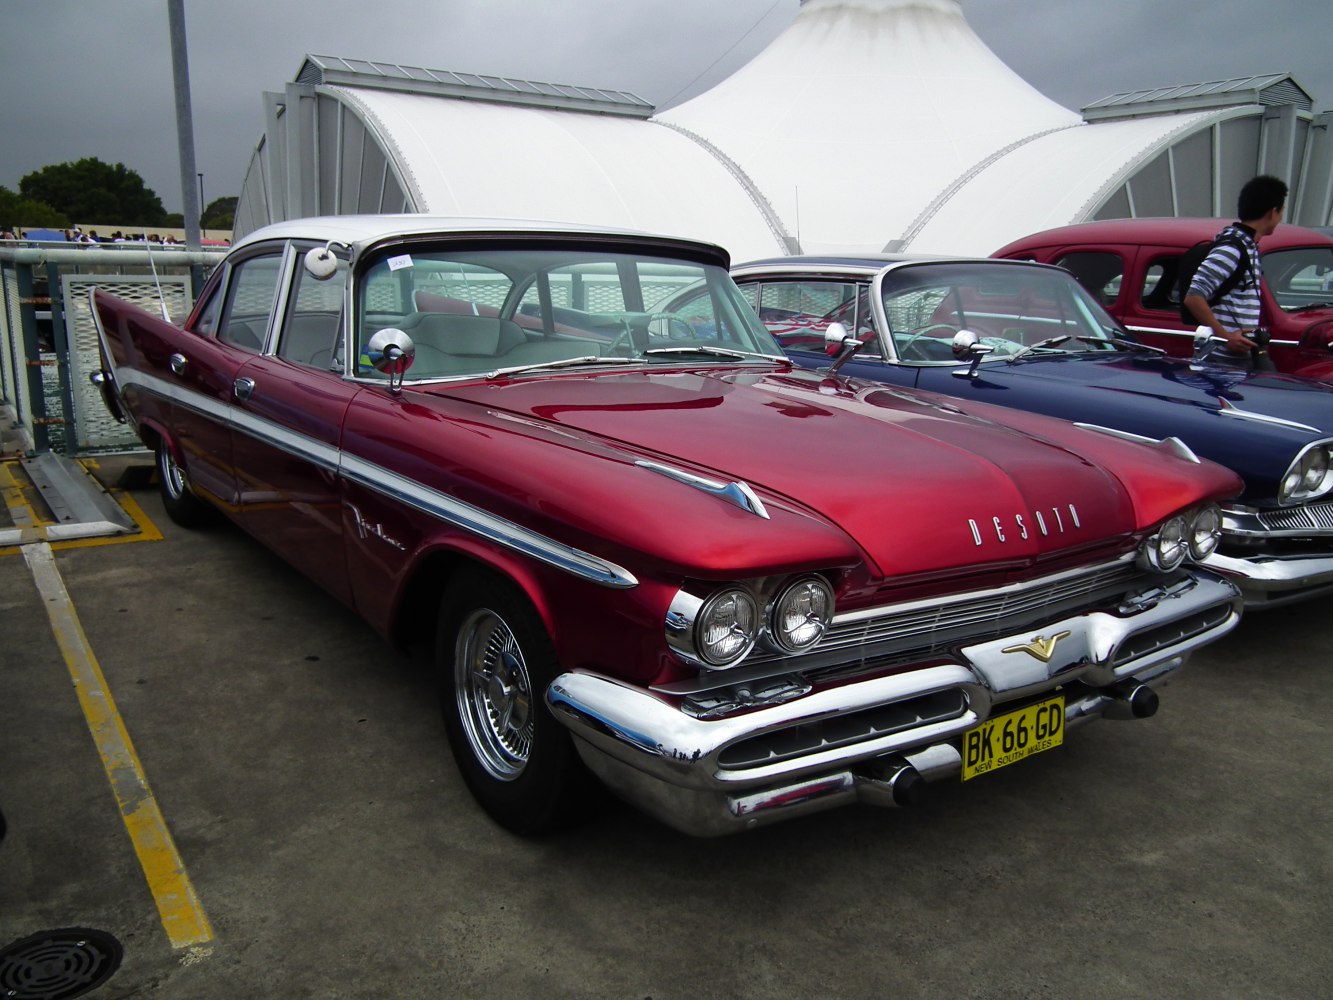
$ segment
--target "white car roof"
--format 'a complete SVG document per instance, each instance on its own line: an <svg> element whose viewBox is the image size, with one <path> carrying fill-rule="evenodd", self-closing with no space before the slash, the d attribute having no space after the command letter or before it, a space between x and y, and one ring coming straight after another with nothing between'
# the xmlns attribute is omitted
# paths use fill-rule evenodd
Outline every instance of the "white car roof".
<svg viewBox="0 0 1333 1000"><path fill-rule="evenodd" d="M268 240L282 239L333 240L358 248L387 237L439 233L561 233L655 238L677 243L688 243L716 251L721 249L707 242L625 229L613 229L559 221L410 214L395 214L326 216L295 219L271 224L255 230L236 243L233 249Z"/></svg>

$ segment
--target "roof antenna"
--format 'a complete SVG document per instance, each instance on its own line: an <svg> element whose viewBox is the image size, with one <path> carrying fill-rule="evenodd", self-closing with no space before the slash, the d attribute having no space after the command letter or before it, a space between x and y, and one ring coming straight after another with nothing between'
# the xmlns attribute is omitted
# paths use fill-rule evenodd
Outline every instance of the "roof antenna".
<svg viewBox="0 0 1333 1000"><path fill-rule="evenodd" d="M144 235L145 251L148 255L149 264L159 300L159 307L163 320L168 323L172 322L167 310L164 296L156 270L154 261L151 255L150 244L147 231L145 230Z"/></svg>

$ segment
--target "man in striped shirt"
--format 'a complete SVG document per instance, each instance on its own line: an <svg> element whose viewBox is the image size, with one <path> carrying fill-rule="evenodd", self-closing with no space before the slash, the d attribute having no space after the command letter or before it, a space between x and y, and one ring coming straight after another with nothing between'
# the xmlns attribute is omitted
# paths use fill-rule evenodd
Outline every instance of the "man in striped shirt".
<svg viewBox="0 0 1333 1000"><path fill-rule="evenodd" d="M1197 269L1183 302L1201 325L1211 330L1216 360L1247 361L1249 352L1258 345L1250 336L1261 326L1261 289L1262 270L1257 242L1274 231L1282 219L1288 188L1282 180L1267 174L1250 179L1242 188L1238 200L1238 222L1229 225L1219 233L1212 249ZM1240 281L1216 302L1210 302L1225 282L1241 268L1245 268ZM1240 260L1243 252L1247 262Z"/></svg>

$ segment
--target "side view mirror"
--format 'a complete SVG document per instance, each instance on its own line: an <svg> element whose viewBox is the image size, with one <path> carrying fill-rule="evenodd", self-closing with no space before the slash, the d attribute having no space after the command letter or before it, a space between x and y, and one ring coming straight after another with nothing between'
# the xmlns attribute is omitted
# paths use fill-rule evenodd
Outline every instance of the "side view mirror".
<svg viewBox="0 0 1333 1000"><path fill-rule="evenodd" d="M978 376L981 359L991 353L995 349L988 345L981 344L978 335L969 330L964 329L956 333L951 343L951 350L955 358L961 361L971 360L969 369L957 369L951 372L956 377L974 379Z"/></svg>
<svg viewBox="0 0 1333 1000"><path fill-rule="evenodd" d="M409 335L398 328L385 328L376 332L368 341L365 353L372 366L378 371L389 376L389 387L392 392L400 392L405 374L414 362L415 356L415 347Z"/></svg>
<svg viewBox="0 0 1333 1000"><path fill-rule="evenodd" d="M336 241L330 241L322 247L315 247L306 252L303 262L306 272L313 278L319 281L327 280L337 273L339 258L333 253L331 248L335 245L348 249L347 245Z"/></svg>
<svg viewBox="0 0 1333 1000"><path fill-rule="evenodd" d="M835 321L830 323L826 330L825 337L826 352L830 355L837 355L827 374L832 375L864 345L861 341L851 335L843 323Z"/></svg>

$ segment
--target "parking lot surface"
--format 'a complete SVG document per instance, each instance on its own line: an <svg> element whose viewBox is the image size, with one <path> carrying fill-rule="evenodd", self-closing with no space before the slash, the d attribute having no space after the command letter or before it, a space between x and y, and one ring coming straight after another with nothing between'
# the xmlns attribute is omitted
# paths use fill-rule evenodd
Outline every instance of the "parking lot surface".
<svg viewBox="0 0 1333 1000"><path fill-rule="evenodd" d="M163 537L130 543L53 546L52 559L145 785L120 788L125 761L110 760L74 682L73 654L22 551L0 554L0 803L10 827L0 849L0 946L54 928L99 928L122 943L125 959L95 997L539 997L674 998L721 997L1181 998L1326 996L1333 973L1333 786L1328 614L1320 602L1248 616L1233 635L1195 657L1151 720L1083 726L1062 747L969 783L932 785L925 804L911 810L842 810L721 840L690 840L616 803L560 837L524 841L501 831L474 805L451 765L427 663L396 653L352 614L228 524L193 533L170 524L145 476L130 494ZM179 861L179 871L154 870L124 813L155 802ZM194 899L168 898L176 875L188 880ZM181 913L198 918L206 933L179 934Z"/></svg>

